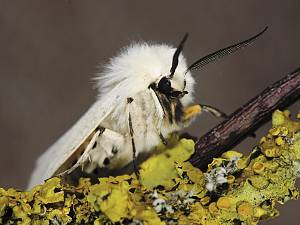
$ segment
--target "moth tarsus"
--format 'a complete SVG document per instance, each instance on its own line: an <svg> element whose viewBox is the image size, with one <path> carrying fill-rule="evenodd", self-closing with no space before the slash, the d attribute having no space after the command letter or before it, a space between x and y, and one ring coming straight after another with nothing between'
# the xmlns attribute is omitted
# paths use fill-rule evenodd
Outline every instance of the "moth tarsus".
<svg viewBox="0 0 300 225"><path fill-rule="evenodd" d="M208 105L202 104L198 104L201 106L202 110L207 112L216 117L221 118L227 119L228 117L228 115L226 113L219 109L215 107Z"/></svg>

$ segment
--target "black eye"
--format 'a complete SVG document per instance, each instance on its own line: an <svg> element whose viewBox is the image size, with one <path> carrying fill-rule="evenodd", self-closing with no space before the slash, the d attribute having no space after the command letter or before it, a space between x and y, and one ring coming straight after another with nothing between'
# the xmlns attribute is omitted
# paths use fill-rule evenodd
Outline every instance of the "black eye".
<svg viewBox="0 0 300 225"><path fill-rule="evenodd" d="M161 93L168 94L170 93L172 89L171 87L171 83L169 79L165 77L164 77L159 81L158 85L158 89Z"/></svg>

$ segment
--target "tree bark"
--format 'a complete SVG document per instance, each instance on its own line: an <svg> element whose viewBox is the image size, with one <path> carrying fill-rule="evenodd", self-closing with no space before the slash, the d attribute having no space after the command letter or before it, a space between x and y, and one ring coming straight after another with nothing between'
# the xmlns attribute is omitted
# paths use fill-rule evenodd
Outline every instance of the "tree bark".
<svg viewBox="0 0 300 225"><path fill-rule="evenodd" d="M224 152L229 150L251 134L264 123L270 120L272 112L276 109L281 109L290 105L300 97L300 67L280 80L276 82L231 114L228 118L198 139L195 146L195 152L191 157L189 161L196 167L200 168L202 171L206 170L208 164L212 162L213 158L219 157Z"/></svg>

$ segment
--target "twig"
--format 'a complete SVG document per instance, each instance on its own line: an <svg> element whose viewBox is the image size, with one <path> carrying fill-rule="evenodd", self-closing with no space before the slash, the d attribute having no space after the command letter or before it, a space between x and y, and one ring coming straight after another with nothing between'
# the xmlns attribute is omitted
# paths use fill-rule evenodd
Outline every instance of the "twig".
<svg viewBox="0 0 300 225"><path fill-rule="evenodd" d="M202 170L206 169L208 164L216 157L218 157L224 152L229 150L255 131L260 126L271 118L272 110L283 108L291 104L300 97L300 67L293 72L273 84L233 113L225 120L207 133L199 138L195 146L195 152L191 157L189 161L195 166Z"/></svg>

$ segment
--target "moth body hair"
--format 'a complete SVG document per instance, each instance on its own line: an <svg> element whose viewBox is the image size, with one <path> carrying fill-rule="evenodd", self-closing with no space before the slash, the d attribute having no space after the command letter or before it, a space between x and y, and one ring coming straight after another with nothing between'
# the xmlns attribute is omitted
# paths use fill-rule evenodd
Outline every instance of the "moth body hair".
<svg viewBox="0 0 300 225"><path fill-rule="evenodd" d="M117 56L112 58L109 63L105 66L103 71L96 74L95 80L99 93L96 101L82 118L41 156L38 160L30 180L28 187L41 183L46 179L59 173L67 171L65 165L78 149L91 135L99 126L106 129L96 138L97 144L93 143L94 148L91 147L87 153L77 157L77 161L84 165L84 170L90 173L97 167L119 168L124 166L132 161L132 150L131 139L128 124L128 114L131 113L136 149L136 154L151 152L161 141L160 134L167 138L170 133L180 130L189 123L171 123L165 114L158 95L149 87L151 84L159 82L160 78L169 75L173 55L176 49L170 45L160 44L136 43L127 47ZM179 56L179 62L172 80L172 88L180 91L185 90L189 93L178 100L184 108L193 101L193 88L195 82L190 72L186 73L187 67L186 60L181 53ZM113 149L118 149L117 153L113 152ZM128 99L132 100L129 105Z"/></svg>

